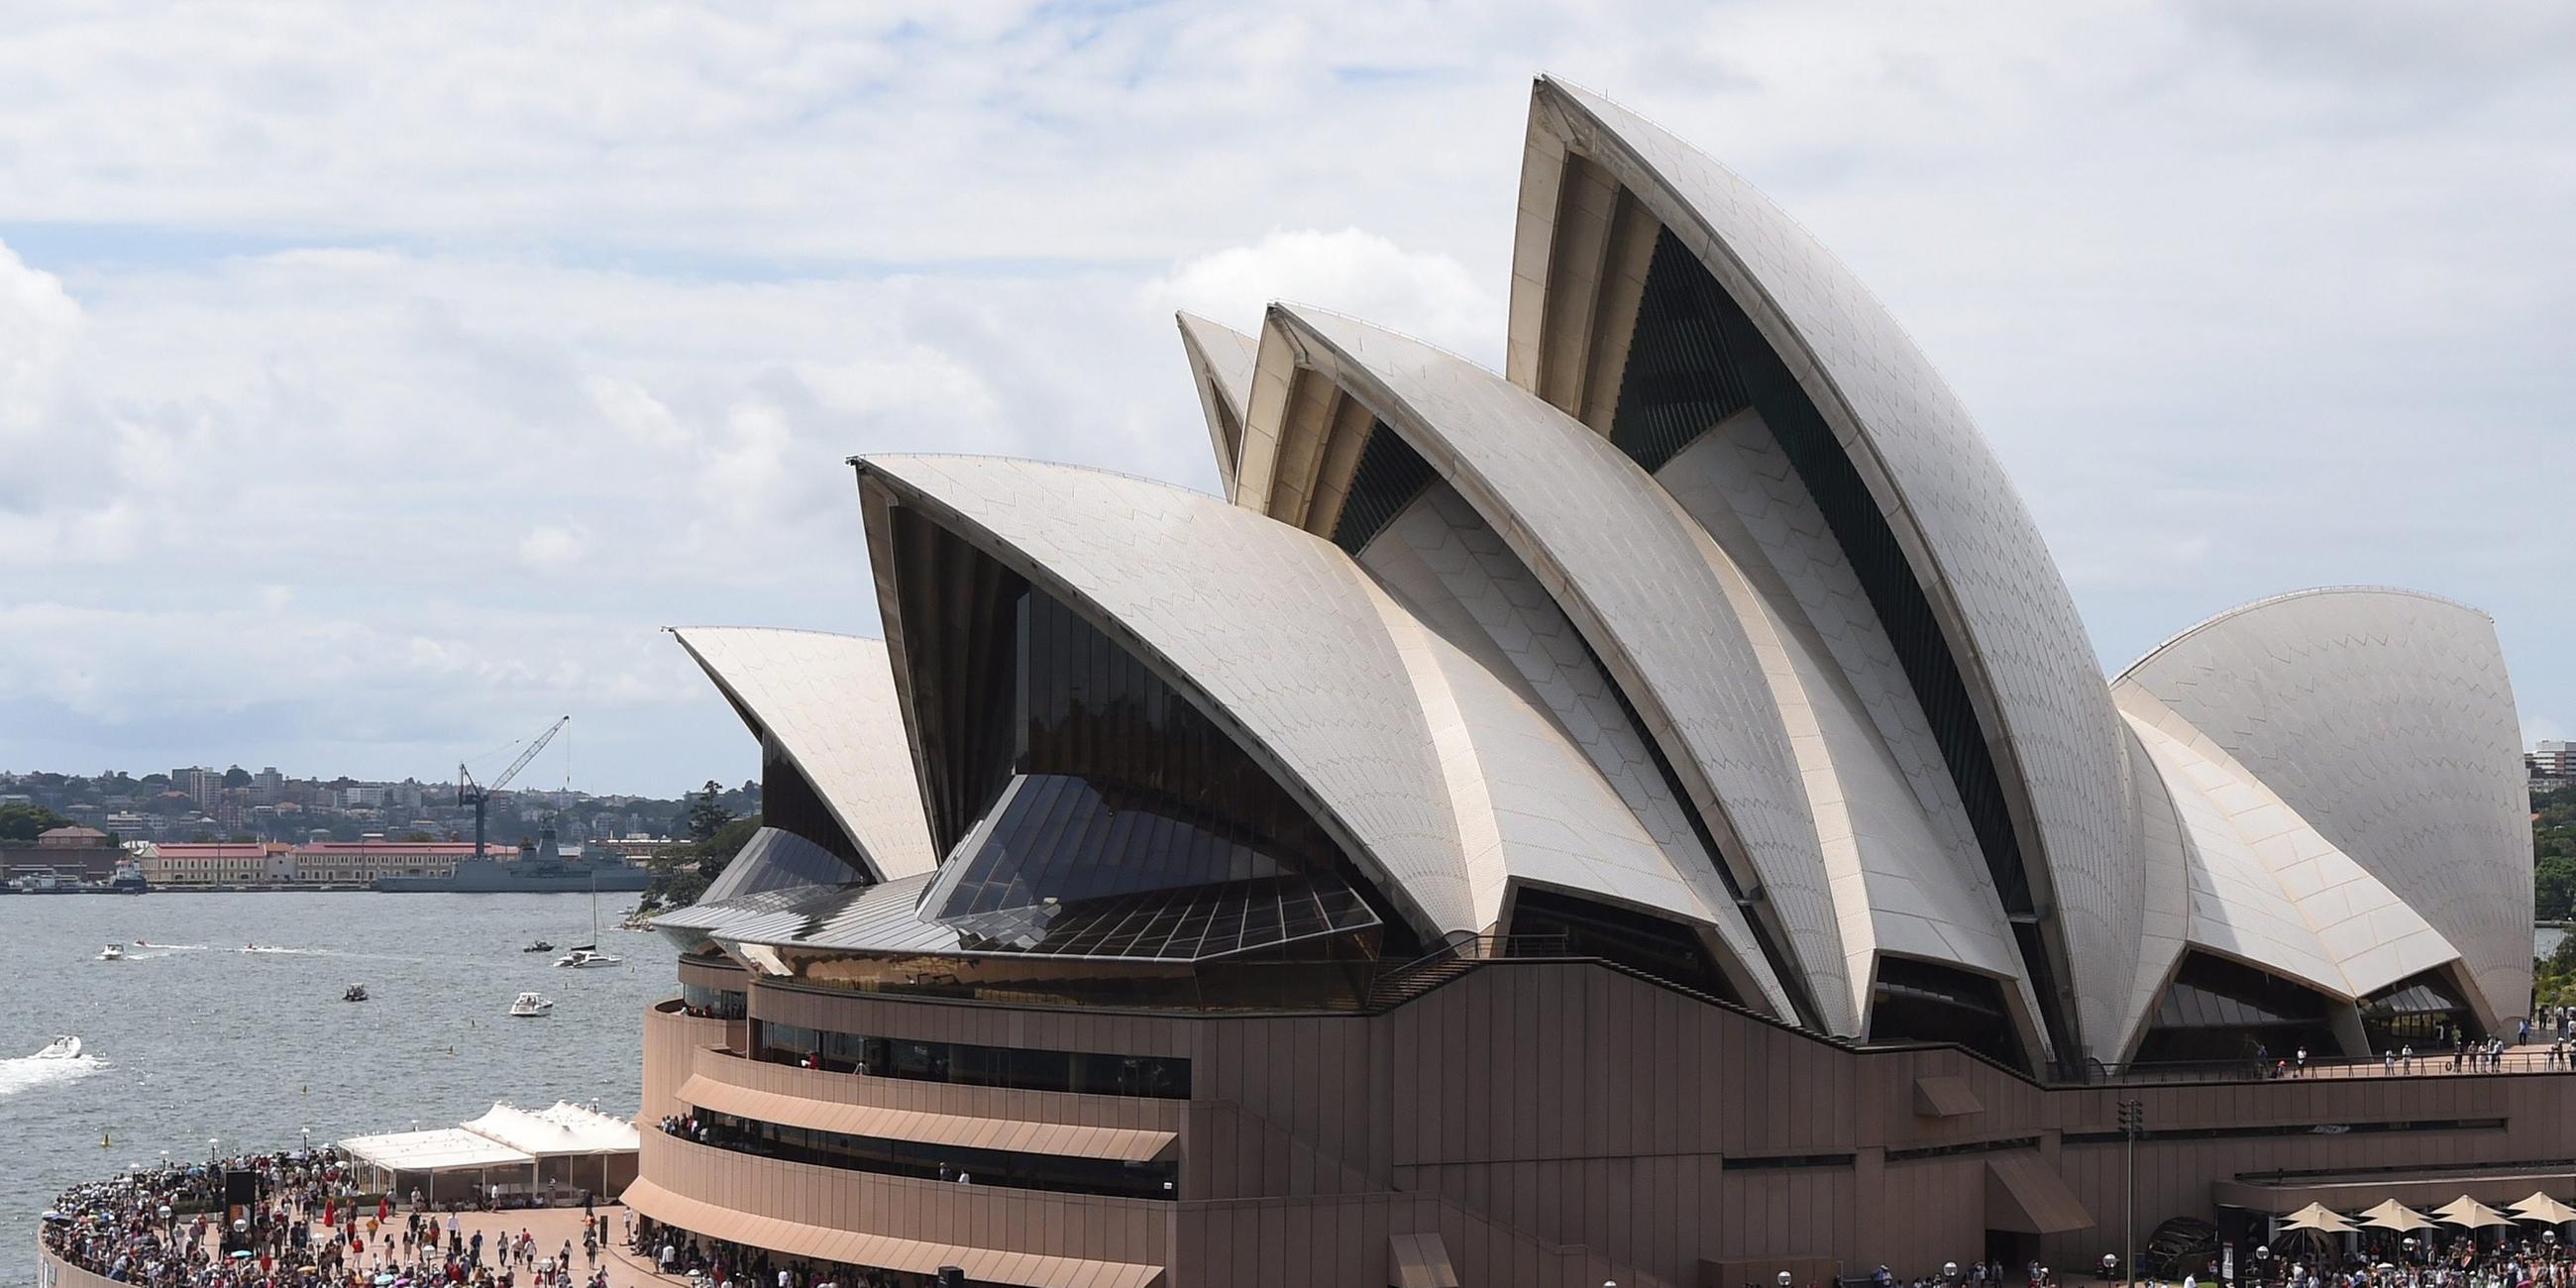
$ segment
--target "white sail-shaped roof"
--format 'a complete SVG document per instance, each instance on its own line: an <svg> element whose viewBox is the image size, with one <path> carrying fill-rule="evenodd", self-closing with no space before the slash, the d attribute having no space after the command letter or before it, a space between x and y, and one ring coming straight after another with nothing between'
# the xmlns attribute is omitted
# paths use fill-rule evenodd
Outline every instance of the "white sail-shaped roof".
<svg viewBox="0 0 2576 1288"><path fill-rule="evenodd" d="M2207 740L2207 752L2267 794L2328 848L2388 892L2389 899L2458 950L2487 1023L2518 1013L2529 994L2532 855L2516 708L2491 620L2477 610L2432 595L2382 588L2332 588L2294 593L2246 605L2194 626L2129 667L2117 684L2134 710L2148 699ZM2386 947L2403 964L2424 955L2400 949L2399 925L2351 931L2358 953Z"/></svg>
<svg viewBox="0 0 2576 1288"><path fill-rule="evenodd" d="M2072 973L2078 1020L2088 1050L2115 1042L2116 1006L2136 973L2142 888L2133 862L2139 819L2124 761L2124 741L2071 597L2026 508L1956 396L1888 313L1837 259L1750 184L1667 131L1595 95L1543 77L1534 90L1516 245L1507 372L1534 389L1550 369L1614 370L1598 353L1568 361L1552 353L1549 327L1589 329L1596 349L1626 345L1608 310L1568 307L1551 292L1596 290L1636 265L1615 255L1616 232L1571 261L1554 253L1561 220L1579 219L1596 233L1607 215L1564 190L1569 158L1579 158L1687 247L1759 329L1829 426L1929 603L1984 730L2004 790L2017 800L2016 825L2047 933Z"/></svg>
<svg viewBox="0 0 2576 1288"><path fill-rule="evenodd" d="M1364 867L1376 867L1387 895L1416 914L1426 935L1481 931L1438 765L1400 653L1378 616L1374 587L1337 547L1199 492L1102 471L1008 459L953 456L872 456L857 463L871 505L910 505L1072 605L1187 696L1308 808ZM895 572L880 550L880 581Z"/></svg>
<svg viewBox="0 0 2576 1288"><path fill-rule="evenodd" d="M880 881L930 870L936 862L908 754L885 647L879 640L813 631L738 627L681 627L671 633L721 688L754 731L774 741L815 791L872 870L867 875Z"/></svg>
<svg viewBox="0 0 2576 1288"><path fill-rule="evenodd" d="M1406 442L1467 499L1530 569L1577 627L1677 771L1727 861L1741 865L1739 880L1782 931L1798 987L1816 1000L1818 1022L1836 1032L1858 1033L1834 903L1801 770L1766 670L1770 664L1739 618L1717 557L1659 494L1651 478L1609 444L1533 396L1462 359L1415 340L1322 310L1276 306L1266 330L1299 352L1300 365L1337 384ZM1339 482L1319 476L1317 495L1330 496Z"/></svg>
<svg viewBox="0 0 2576 1288"><path fill-rule="evenodd" d="M1199 394L1223 491L1230 498L1234 492L1255 361L1255 342L1251 337L1194 314L1180 312L1177 318L1194 385Z"/></svg>

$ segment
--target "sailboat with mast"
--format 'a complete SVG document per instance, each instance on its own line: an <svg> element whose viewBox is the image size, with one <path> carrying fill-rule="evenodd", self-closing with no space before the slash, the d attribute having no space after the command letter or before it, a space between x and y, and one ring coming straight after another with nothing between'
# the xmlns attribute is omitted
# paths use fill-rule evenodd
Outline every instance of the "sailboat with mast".
<svg viewBox="0 0 2576 1288"><path fill-rule="evenodd" d="M597 887L595 878L591 890L591 933L588 941L570 949L553 963L556 967L571 968L595 968L623 965L623 958L599 950L597 946Z"/></svg>

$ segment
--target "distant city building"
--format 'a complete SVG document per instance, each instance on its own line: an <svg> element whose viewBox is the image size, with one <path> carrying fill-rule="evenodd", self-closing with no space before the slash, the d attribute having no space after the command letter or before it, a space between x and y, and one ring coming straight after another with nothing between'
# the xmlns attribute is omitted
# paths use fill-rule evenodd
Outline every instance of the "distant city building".
<svg viewBox="0 0 2576 1288"><path fill-rule="evenodd" d="M292 847L273 843L215 843L165 842L142 845L133 852L147 882L154 887L173 887L270 884L296 880Z"/></svg>
<svg viewBox="0 0 2576 1288"><path fill-rule="evenodd" d="M2576 776L2576 744L2567 741L2543 740L2538 742L2535 750L2525 755L2526 769L2531 777L2563 779Z"/></svg>
<svg viewBox="0 0 2576 1288"><path fill-rule="evenodd" d="M123 852L105 832L92 827L74 825L43 832L32 845L0 847L0 881L49 874L65 881L103 881L112 878Z"/></svg>
<svg viewBox="0 0 2576 1288"><path fill-rule="evenodd" d="M450 876L459 860L472 858L474 847L471 842L389 840L378 836L352 842L319 840L294 847L296 879L303 883L368 884L383 876Z"/></svg>

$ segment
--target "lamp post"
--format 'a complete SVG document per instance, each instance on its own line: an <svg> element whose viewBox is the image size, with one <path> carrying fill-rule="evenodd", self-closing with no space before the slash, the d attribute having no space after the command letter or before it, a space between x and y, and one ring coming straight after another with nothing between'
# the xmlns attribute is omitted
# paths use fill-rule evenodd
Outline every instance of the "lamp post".
<svg viewBox="0 0 2576 1288"><path fill-rule="evenodd" d="M2268 1245L2259 1245L2255 1250L2258 1283L2268 1283L2271 1251Z"/></svg>
<svg viewBox="0 0 2576 1288"><path fill-rule="evenodd" d="M309 1158L310 1152L310 1138L311 1132L309 1126L299 1128L302 1145L301 1153Z"/></svg>
<svg viewBox="0 0 2576 1288"><path fill-rule="evenodd" d="M1941 1271L1941 1278L1944 1285L1956 1285L1959 1279L1959 1268L1955 1262L1944 1262Z"/></svg>
<svg viewBox="0 0 2576 1288"><path fill-rule="evenodd" d="M2117 1276L2119 1258L2117 1254L2111 1253L2105 1253L2101 1259L2102 1280L2107 1284Z"/></svg>
<svg viewBox="0 0 2576 1288"><path fill-rule="evenodd" d="M2119 1120L2125 1140L2125 1172L2122 1252L2129 1257L2132 1274L2135 1268L2136 1256L2134 1196L2135 1192L2135 1164L2136 1144L2143 1131L2143 1104L2138 1099L2125 1099L2119 1104Z"/></svg>
<svg viewBox="0 0 2576 1288"><path fill-rule="evenodd" d="M216 1161L219 1138L210 1137L207 1142L209 1149L209 1163L211 1167Z"/></svg>
<svg viewBox="0 0 2576 1288"><path fill-rule="evenodd" d="M1790 1271L1784 1269L1777 1274L1775 1280L1778 1288L1792 1288L1794 1277Z"/></svg>

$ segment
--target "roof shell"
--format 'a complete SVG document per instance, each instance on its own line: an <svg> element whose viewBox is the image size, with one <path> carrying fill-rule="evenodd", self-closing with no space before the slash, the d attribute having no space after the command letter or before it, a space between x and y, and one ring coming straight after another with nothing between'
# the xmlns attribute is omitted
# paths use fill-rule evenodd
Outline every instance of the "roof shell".
<svg viewBox="0 0 2576 1288"><path fill-rule="evenodd" d="M2244 605L2190 628L2130 666L2115 687L2149 697L2200 732L2324 839L2389 891L2462 954L2482 1017L2491 1024L2522 1009L2531 981L2532 856L2518 717L2492 621L2473 608L2436 596L2387 588L2339 587L2293 593Z"/></svg>
<svg viewBox="0 0 2576 1288"><path fill-rule="evenodd" d="M1542 77L1533 93L1530 170L1524 176L1510 343L1517 373L1535 350L1555 203L1548 168L1572 149L1612 171L1715 275L1789 366L1867 484L1945 630L2007 787L2022 797L2025 864L2048 888L2036 892L2067 951L2084 1042L2099 1051L2135 970L2142 889L2132 853L2139 821L2124 763L2125 744L2071 596L2019 496L1956 396L1881 304L1815 239L1744 180L1668 132L1594 94Z"/></svg>
<svg viewBox="0 0 2576 1288"><path fill-rule="evenodd" d="M873 879L882 880L931 870L937 864L912 767L885 645L878 639L803 630L733 627L676 627L671 633L717 684L756 733L774 739L863 854Z"/></svg>
<svg viewBox="0 0 2576 1288"><path fill-rule="evenodd" d="M1837 921L1802 779L1760 653L1738 616L1713 550L1633 461L1563 413L1479 366L1421 342L1327 311L1280 305L1271 309L1269 326L1299 348L1301 363L1343 386L1453 484L1532 570L1584 635L1677 769L1728 857L1751 865L1745 881L1774 911L1823 1025L1837 1032L1858 1032Z"/></svg>
<svg viewBox="0 0 2576 1288"><path fill-rule="evenodd" d="M1373 584L1336 546L1205 494L1108 472L1012 459L956 456L879 456L857 461L870 506L911 505L1065 601L1184 694L1303 803L1427 936L1480 931L1447 795L1405 667L1375 608ZM882 582L894 574L890 555L879 549L880 600L894 602Z"/></svg>
<svg viewBox="0 0 2576 1288"><path fill-rule="evenodd" d="M1233 497L1256 356L1255 342L1250 336L1188 312L1179 312L1176 317L1195 386L1199 394L1224 495Z"/></svg>

